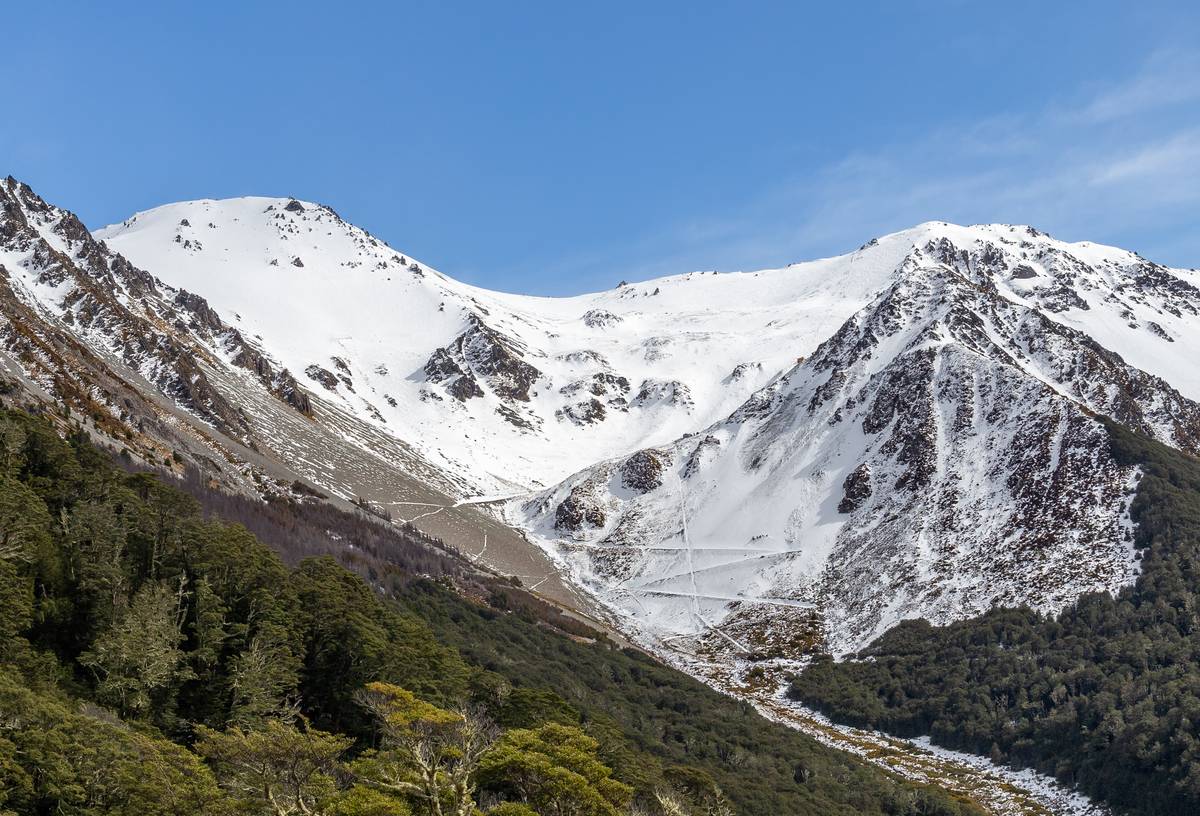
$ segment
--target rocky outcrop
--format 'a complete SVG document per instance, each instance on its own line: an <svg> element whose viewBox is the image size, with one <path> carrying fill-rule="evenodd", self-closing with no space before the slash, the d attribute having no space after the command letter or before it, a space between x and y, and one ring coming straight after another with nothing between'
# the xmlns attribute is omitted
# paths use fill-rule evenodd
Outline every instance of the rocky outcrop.
<svg viewBox="0 0 1200 816"><path fill-rule="evenodd" d="M618 324L623 321L622 317L606 310L600 309L593 309L585 313L582 319L584 324L592 328L607 328Z"/></svg>
<svg viewBox="0 0 1200 816"><path fill-rule="evenodd" d="M238 330L227 331L224 345L232 363L251 372L278 398L304 415L312 415L311 400L307 392L302 389L291 372L286 369L276 372L270 360L255 347L246 342Z"/></svg>
<svg viewBox="0 0 1200 816"><path fill-rule="evenodd" d="M430 382L442 384L450 395L461 401L483 396L484 393L472 374L462 368L446 347L436 349L422 369Z"/></svg>
<svg viewBox="0 0 1200 816"><path fill-rule="evenodd" d="M753 373L761 372L763 368L762 363L741 363L734 367L726 379L729 382L736 382L744 379Z"/></svg>
<svg viewBox="0 0 1200 816"><path fill-rule="evenodd" d="M656 489L662 485L662 475L666 466L670 461L669 454L662 451L647 449L635 453L625 460L620 469L622 484L629 489L642 493L648 492Z"/></svg>
<svg viewBox="0 0 1200 816"><path fill-rule="evenodd" d="M467 328L450 345L436 349L423 368L430 382L442 383L452 395L461 400L483 396L482 383L501 400L526 402L530 400L532 387L541 375L539 370L524 360L518 343L486 326L478 316L470 315Z"/></svg>
<svg viewBox="0 0 1200 816"><path fill-rule="evenodd" d="M604 404L594 397L577 403L569 404L557 410L556 414L557 418L568 420L578 425L588 425L604 421L607 414Z"/></svg>
<svg viewBox="0 0 1200 816"><path fill-rule="evenodd" d="M307 392L302 389L293 375L285 368L273 377L270 386L272 391L283 401L294 408L302 414L312 416L312 407L310 398Z"/></svg>
<svg viewBox="0 0 1200 816"><path fill-rule="evenodd" d="M630 402L631 407L648 408L658 405L667 405L687 408L694 405L690 390L687 385L677 380L655 380L647 379L642 382L636 395Z"/></svg>
<svg viewBox="0 0 1200 816"><path fill-rule="evenodd" d="M594 373L586 378L575 380L560 388L559 392L565 395L571 395L585 391L597 397L612 398L622 397L630 390L630 381L625 377L605 371Z"/></svg>
<svg viewBox="0 0 1200 816"><path fill-rule="evenodd" d="M212 336L223 331L226 327L216 311L211 308L206 299L198 295L180 289L173 300L174 304L191 315L189 326L193 331L202 332Z"/></svg>
<svg viewBox="0 0 1200 816"><path fill-rule="evenodd" d="M837 507L839 513L848 514L853 512L863 505L872 494L871 475L869 464L863 463L848 474L843 482L843 496Z"/></svg>
<svg viewBox="0 0 1200 816"><path fill-rule="evenodd" d="M719 451L721 443L717 437L711 434L706 434L692 449L684 463L682 478L690 478L700 470L708 460L715 457Z"/></svg>
<svg viewBox="0 0 1200 816"><path fill-rule="evenodd" d="M593 424L604 420L609 409L622 411L626 410L628 403L625 396L630 388L629 379L606 371L594 373L589 377L571 381L559 389L559 393L568 396L572 396L583 393L593 396L560 408L556 413L557 419L570 421L580 425Z"/></svg>
<svg viewBox="0 0 1200 816"><path fill-rule="evenodd" d="M332 372L317 364L310 364L305 369L305 375L311 380L315 381L328 391L332 392L336 392L339 381L337 377Z"/></svg>
<svg viewBox="0 0 1200 816"><path fill-rule="evenodd" d="M606 516L603 508L592 493L585 487L576 489L562 502L556 507L554 525L556 529L573 532L577 532L586 527L599 528L605 526Z"/></svg>

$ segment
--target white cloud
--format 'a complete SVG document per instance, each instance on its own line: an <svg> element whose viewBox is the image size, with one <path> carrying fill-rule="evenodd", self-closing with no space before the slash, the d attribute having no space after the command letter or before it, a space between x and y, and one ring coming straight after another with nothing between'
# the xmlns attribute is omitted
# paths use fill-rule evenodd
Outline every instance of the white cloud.
<svg viewBox="0 0 1200 816"><path fill-rule="evenodd" d="M1195 177L1200 166L1200 129L1178 134L1161 142L1146 145L1127 157L1116 161L1100 169L1093 179L1093 183L1103 185L1118 184L1131 181L1163 180L1172 181L1180 175Z"/></svg>
<svg viewBox="0 0 1200 816"><path fill-rule="evenodd" d="M1200 207L1200 104L1200 54L1171 53L1153 56L1136 75L1070 105L1057 104L1033 113L995 116L932 131L915 141L885 145L873 152L853 154L809 177L788 179L731 218L683 223L668 240L678 250L635 271L641 276L672 273L695 268L751 268L847 251L870 237L927 221L1030 223L1069 240L1091 240L1128 246L1163 262L1184 266L1200 265L1200 237L1194 226ZM662 249L662 235L649 245Z"/></svg>
<svg viewBox="0 0 1200 816"><path fill-rule="evenodd" d="M1102 123L1144 114L1151 111L1183 104L1200 99L1200 55L1172 50L1153 54L1137 75L1099 93L1075 113L1080 120Z"/></svg>

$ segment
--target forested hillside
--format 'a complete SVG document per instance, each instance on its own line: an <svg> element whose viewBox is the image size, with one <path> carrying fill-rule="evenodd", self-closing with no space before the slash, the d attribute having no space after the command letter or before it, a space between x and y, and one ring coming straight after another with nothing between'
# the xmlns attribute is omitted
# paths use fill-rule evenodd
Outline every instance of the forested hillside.
<svg viewBox="0 0 1200 816"><path fill-rule="evenodd" d="M0 814L325 814L337 816L404 814L723 814L967 814L979 811L936 790L907 784L754 714L751 710L635 652L621 651L508 582L485 576L401 531L332 509L315 499L266 505L207 491L195 481L173 486L154 474L128 472L76 431L62 419L0 411ZM281 555L245 528L220 518L246 519Z"/></svg>
<svg viewBox="0 0 1200 816"><path fill-rule="evenodd" d="M1027 609L999 609L977 618L939 628L914 620L894 628L849 662L818 661L794 680L790 693L838 720L909 736L928 734L940 745L991 755L994 761L1035 768L1134 814L1200 813L1200 526L1200 461L1107 422L1114 457L1122 463L1140 465L1144 473L1132 511L1142 572L1135 586L1116 595L1088 595L1058 617L1042 617Z"/></svg>

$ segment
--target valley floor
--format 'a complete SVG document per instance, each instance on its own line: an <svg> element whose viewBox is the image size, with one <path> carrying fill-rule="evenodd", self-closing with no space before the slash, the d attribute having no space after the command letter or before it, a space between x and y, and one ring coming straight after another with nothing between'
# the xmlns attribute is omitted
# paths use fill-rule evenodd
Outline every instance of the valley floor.
<svg viewBox="0 0 1200 816"><path fill-rule="evenodd" d="M832 723L828 718L786 697L787 675L802 667L794 661L751 664L744 661L712 660L676 649L660 647L653 650L660 659L716 689L752 704L764 717L802 731L827 745L853 754L907 779L931 783L977 802L995 816L1111 816L1110 810L1038 773L997 765L984 757L952 751L931 745L927 739L905 740L876 731L868 731ZM750 680L746 673L756 665L766 669L761 676Z"/></svg>

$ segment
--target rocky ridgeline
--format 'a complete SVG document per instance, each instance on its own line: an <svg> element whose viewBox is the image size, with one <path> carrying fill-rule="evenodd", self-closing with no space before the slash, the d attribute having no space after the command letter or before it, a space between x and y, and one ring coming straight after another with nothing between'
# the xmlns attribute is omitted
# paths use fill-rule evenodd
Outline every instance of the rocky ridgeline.
<svg viewBox="0 0 1200 816"><path fill-rule="evenodd" d="M199 350L177 333L175 304L167 299L156 280L95 240L74 215L46 204L25 185L8 178L0 187L3 210L0 237L3 248L20 258L20 269L5 269L7 285L14 286L13 274L21 275L14 297L29 300L32 294L27 287L53 289L55 313L49 316L118 357L125 365L143 375L177 403L225 431L240 436L248 430L244 419L223 395L212 386L198 359ZM38 324L29 325L27 314L18 328L11 314L8 347L15 355L28 357L31 351L26 334L39 331Z"/></svg>
<svg viewBox="0 0 1200 816"><path fill-rule="evenodd" d="M484 396L483 384L504 403L529 402L533 387L543 373L525 360L519 343L489 327L476 315L470 315L467 327L449 346L436 348L423 369L430 382L441 384L450 395L462 401ZM512 412L510 421L519 421L519 414Z"/></svg>
<svg viewBox="0 0 1200 816"><path fill-rule="evenodd" d="M217 461L233 457L205 427L252 447L258 446L239 396L217 385L211 373L232 366L249 372L275 398L302 415L312 415L311 399L289 371L281 368L219 316L202 295L166 285L95 239L73 214L46 203L27 186L10 178L0 182L0 334L4 349L43 394L88 419L91 430L155 463L193 448L193 462L214 473L222 471ZM167 401L201 421L195 430L187 431L144 391L143 378Z"/></svg>
<svg viewBox="0 0 1200 816"><path fill-rule="evenodd" d="M777 312L776 289L834 297L812 270L776 270L735 276L689 275L650 284L625 284L573 312L458 285L339 219L331 209L292 200L239 200L241 227L220 202L200 202L140 233L151 256L194 265L195 281L205 280L207 258L235 244L223 231L269 235L247 266L308 285L331 279L403 286L406 319L440 327L412 360L363 359L364 349L327 326L330 342L267 347L261 321L227 322L198 285L172 288L94 238L79 221L11 179L0 185L0 342L26 378L121 441L162 459L184 433L163 405L174 406L199 423L186 432L210 440L222 434L253 451L265 442L259 412L293 436L372 440L335 470L374 473L380 440L391 439L404 466L461 486L482 466L505 480L516 466L527 485L582 467L576 475L515 505L514 514L620 611L662 634L732 623L741 639L791 616L810 626L816 608L828 647L851 648L903 616L950 620L1003 602L1057 609L1085 591L1123 586L1138 568L1123 513L1137 474L1112 463L1097 416L1106 416L1191 453L1200 450L1200 412L1154 364L1195 346L1186 322L1200 315L1200 292L1189 278L1129 253L1062 244L1028 228L928 225L874 241L836 263L862 292L818 334L790 329L820 323L812 311ZM548 478L529 463L575 450L585 452ZM252 471L241 453L211 448L232 474ZM729 290L760 299L749 305L721 300ZM685 435L665 445L660 427Z"/></svg>
<svg viewBox="0 0 1200 816"><path fill-rule="evenodd" d="M1137 567L1126 514L1138 473L1113 461L1098 415L1107 416L1188 452L1199 451L1200 408L1159 378L1132 367L1088 336L1049 317L1078 287L1099 285L1100 274L1071 258L1040 251L1035 260L1045 279L1029 306L1002 295L996 280L1021 274L1021 258L994 246L964 250L945 240L912 250L891 285L793 369L701 436L682 439L660 453L645 451L586 470L517 507L532 531L558 545L602 598L652 632L668 635L681 619L676 609L699 604L711 625L724 620L753 642L745 622L777 619L754 612L785 601L810 604L821 611L825 646L839 652L857 648L901 618L924 617L942 624L1004 603L1057 611L1086 591L1117 589L1133 580ZM1106 271L1116 297L1132 298L1131 283L1154 271L1142 268ZM1164 282L1154 290L1182 312L1197 302L1189 288ZM714 547L724 553L719 560L705 560Z"/></svg>

